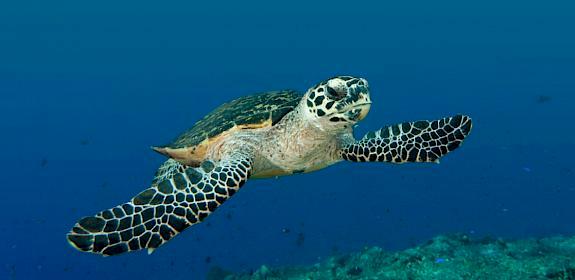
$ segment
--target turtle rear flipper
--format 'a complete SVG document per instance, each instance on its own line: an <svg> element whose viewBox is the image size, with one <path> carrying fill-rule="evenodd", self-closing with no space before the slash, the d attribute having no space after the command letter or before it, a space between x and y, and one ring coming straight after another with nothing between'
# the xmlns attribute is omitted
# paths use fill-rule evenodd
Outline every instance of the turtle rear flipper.
<svg viewBox="0 0 575 280"><path fill-rule="evenodd" d="M149 253L163 244L185 229L194 224L199 223L239 189L247 180L251 171L251 157L244 154L237 154L220 162L216 165L211 162L206 162L199 168L187 167L171 159L167 161L160 168L150 188L137 195L129 202L99 213L94 216L82 218L75 225L67 236L69 243L79 250L109 256L147 248Z"/></svg>
<svg viewBox="0 0 575 280"><path fill-rule="evenodd" d="M433 121L425 121L407 122L386 127L374 132L370 132L359 141L348 145L342 150L342 156L345 160L357 162L391 162L395 163L416 162L438 162L439 158L454 150L459 147L470 132L472 128L472 122L470 117L463 115L455 116Z"/></svg>

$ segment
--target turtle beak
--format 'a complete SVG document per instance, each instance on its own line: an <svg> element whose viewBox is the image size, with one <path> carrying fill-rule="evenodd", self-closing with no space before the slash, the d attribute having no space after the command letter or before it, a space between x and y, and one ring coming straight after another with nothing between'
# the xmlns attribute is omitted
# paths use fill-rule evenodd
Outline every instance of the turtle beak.
<svg viewBox="0 0 575 280"><path fill-rule="evenodd" d="M366 103L359 105L359 109L361 110L358 117L358 121L360 121L364 119L370 111L371 103Z"/></svg>
<svg viewBox="0 0 575 280"><path fill-rule="evenodd" d="M353 121L360 121L364 119L367 115L370 109L371 105L370 101L369 103L364 103L356 104L350 107L347 111L348 119L352 120Z"/></svg>
<svg viewBox="0 0 575 280"><path fill-rule="evenodd" d="M368 114L371 107L371 102L368 103L363 103L354 105L349 111L352 116L350 116L352 120L359 121L363 120L367 116L367 112Z"/></svg>
<svg viewBox="0 0 575 280"><path fill-rule="evenodd" d="M355 100L355 104L352 104L348 109L351 114L356 114L351 119L358 121L362 120L366 117L369 112L371 107L371 103L372 103L370 98L369 93L366 88L361 88L358 90L356 90L356 96L352 96Z"/></svg>
<svg viewBox="0 0 575 280"><path fill-rule="evenodd" d="M367 115L370 109L371 105L371 101L369 93L369 90L367 86L367 81L362 79L365 84L361 86L357 85L352 86L349 90L348 97L355 103L349 109L352 113L356 113L358 115L354 119L358 121L363 120Z"/></svg>

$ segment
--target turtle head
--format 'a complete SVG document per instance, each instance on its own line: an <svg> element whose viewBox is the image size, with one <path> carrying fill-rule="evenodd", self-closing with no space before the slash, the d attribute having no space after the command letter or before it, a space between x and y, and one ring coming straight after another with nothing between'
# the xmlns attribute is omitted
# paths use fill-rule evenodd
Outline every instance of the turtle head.
<svg viewBox="0 0 575 280"><path fill-rule="evenodd" d="M348 127L363 119L369 111L371 104L368 83L365 79L348 76L338 76L324 81L309 89L304 97L305 108L311 114L312 118L318 120L321 125L325 127Z"/></svg>

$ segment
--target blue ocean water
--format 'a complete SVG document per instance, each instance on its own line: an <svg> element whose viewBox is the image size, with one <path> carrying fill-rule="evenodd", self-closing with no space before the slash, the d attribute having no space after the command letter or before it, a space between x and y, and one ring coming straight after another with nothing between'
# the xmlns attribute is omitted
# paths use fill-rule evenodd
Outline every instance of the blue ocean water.
<svg viewBox="0 0 575 280"><path fill-rule="evenodd" d="M352 252L372 245L395 251L423 242L438 234L462 232L475 237L490 236L517 238L575 234L575 188L573 163L575 86L575 5L566 1L289 1L168 2L136 1L5 1L0 4L0 111L2 190L0 197L0 279L202 279L214 265L233 271L249 271L263 265L311 264L334 253ZM78 218L120 204L147 187L163 157L149 150L149 146L165 144L219 104L250 93L289 88L303 91L323 79L342 74L360 76L369 79L373 104L370 114L357 128L357 137L386 125L408 120L433 119L464 112L474 118L474 130L462 148L444 158L440 165L340 164L315 173L265 180L253 180L202 224L196 225L148 256L144 251L108 258L77 252L66 243L65 235Z"/></svg>

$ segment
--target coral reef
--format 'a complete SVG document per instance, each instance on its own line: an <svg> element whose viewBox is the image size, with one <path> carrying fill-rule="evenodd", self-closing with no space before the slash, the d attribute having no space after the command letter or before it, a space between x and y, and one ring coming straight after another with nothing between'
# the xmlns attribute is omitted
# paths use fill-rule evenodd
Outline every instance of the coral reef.
<svg viewBox="0 0 575 280"><path fill-rule="evenodd" d="M292 267L270 268L264 265L254 272L234 274L216 268L207 279L245 280L306 279L314 280L343 279L439 279L443 280L458 279L575 279L575 238L559 237L510 241L488 238L473 240L465 235L450 235L448 236L439 236L422 245L399 252L387 252L377 247L369 248L354 254L331 257L325 261L308 267Z"/></svg>

